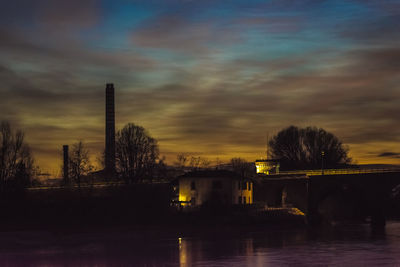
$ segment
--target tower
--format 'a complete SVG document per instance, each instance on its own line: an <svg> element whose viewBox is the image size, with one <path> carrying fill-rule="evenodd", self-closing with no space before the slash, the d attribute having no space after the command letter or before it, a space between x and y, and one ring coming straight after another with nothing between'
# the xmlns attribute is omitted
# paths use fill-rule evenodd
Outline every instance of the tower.
<svg viewBox="0 0 400 267"><path fill-rule="evenodd" d="M106 122L105 129L106 133L105 140L105 171L108 178L112 178L115 173L115 116L114 93L114 86L111 82L106 85L106 105L105 109L106 113Z"/></svg>

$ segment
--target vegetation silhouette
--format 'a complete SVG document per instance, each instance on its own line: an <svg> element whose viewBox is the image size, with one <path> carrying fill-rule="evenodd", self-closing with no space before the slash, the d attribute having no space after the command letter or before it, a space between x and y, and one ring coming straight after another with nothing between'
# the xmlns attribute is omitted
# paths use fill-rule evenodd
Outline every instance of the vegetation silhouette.
<svg viewBox="0 0 400 267"><path fill-rule="evenodd" d="M150 180L157 165L157 160L159 156L159 148L156 139L152 138L148 132L142 127L129 122L124 128L118 131L116 135L116 159L117 171L122 179L124 179L126 183L137 183L142 182L147 179Z"/></svg>
<svg viewBox="0 0 400 267"><path fill-rule="evenodd" d="M77 142L72 145L72 149L69 154L69 177L71 177L80 188L82 180L83 177L88 175L94 168L90 161L89 155L89 151L84 144L82 140Z"/></svg>
<svg viewBox="0 0 400 267"><path fill-rule="evenodd" d="M4 193L11 190L22 189L30 185L35 173L39 170L34 166L34 162L29 145L25 142L23 131L19 130L13 131L9 122L3 120L0 124L0 193Z"/></svg>
<svg viewBox="0 0 400 267"><path fill-rule="evenodd" d="M327 168L333 168L342 167L352 162L348 155L348 150L337 137L321 128L313 127L299 128L295 126L290 126L282 130L269 141L269 156L280 160L281 170L288 170L314 169Z"/></svg>
<svg viewBox="0 0 400 267"><path fill-rule="evenodd" d="M177 169L181 171L183 171L185 168L188 162L188 157L187 155L183 153L179 153L177 156L177 159L175 163L174 164Z"/></svg>
<svg viewBox="0 0 400 267"><path fill-rule="evenodd" d="M176 161L174 162L174 166L176 170L177 175L176 176L182 175L186 171L196 171L210 168L211 164L211 161L207 158L205 157L192 155L183 153L179 153L176 158Z"/></svg>
<svg viewBox="0 0 400 267"><path fill-rule="evenodd" d="M255 172L254 164L243 159L238 157L234 158L233 157L230 161L230 164L233 171L234 172L239 175L242 179L247 177L251 177L254 176Z"/></svg>

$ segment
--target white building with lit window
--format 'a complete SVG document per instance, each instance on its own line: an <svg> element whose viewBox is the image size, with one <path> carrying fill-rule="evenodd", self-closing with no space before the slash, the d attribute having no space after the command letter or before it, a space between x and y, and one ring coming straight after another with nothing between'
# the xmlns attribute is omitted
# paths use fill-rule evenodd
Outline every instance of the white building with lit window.
<svg viewBox="0 0 400 267"><path fill-rule="evenodd" d="M223 170L217 170L215 171L197 171L188 173L178 178L179 204L184 207L189 206L194 207L204 205L213 205L226 206L238 204L241 205L253 204L253 182L251 179L241 178L236 174L232 172Z"/></svg>
<svg viewBox="0 0 400 267"><path fill-rule="evenodd" d="M275 159L260 159L255 161L256 171L257 174L264 174L268 175L275 174L279 174L279 170L280 166L279 160Z"/></svg>

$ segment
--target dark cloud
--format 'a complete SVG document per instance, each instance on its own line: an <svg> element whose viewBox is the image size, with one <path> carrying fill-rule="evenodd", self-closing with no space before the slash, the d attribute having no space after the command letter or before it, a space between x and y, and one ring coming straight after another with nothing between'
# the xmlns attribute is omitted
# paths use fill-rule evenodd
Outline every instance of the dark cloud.
<svg viewBox="0 0 400 267"><path fill-rule="evenodd" d="M76 0L66 1L40 0L33 1L25 0L15 0L2 3L2 8L0 12L0 20L15 26L20 25L23 23L30 23L32 27L37 25L40 26L45 26L48 30L52 28L55 30L65 30L72 27L82 29L82 27L86 27L93 26L98 21L100 9L99 10L100 1L94 0L80 1Z"/></svg>
<svg viewBox="0 0 400 267"><path fill-rule="evenodd" d="M76 1L78 0L65 1L39 0L41 1L34 1L39 4L37 18L39 23L43 23L46 27L51 28L58 30L72 27L74 28L79 27L80 31L84 28L91 27L99 22L100 10L100 1L96 0Z"/></svg>
<svg viewBox="0 0 400 267"><path fill-rule="evenodd" d="M357 152L376 159L397 158L398 154L376 156L379 151L391 151L391 147L400 141L399 101L400 97L399 82L400 65L398 9L380 1L359 1L358 5L378 8L368 13L342 14L336 19L317 16L319 10L328 16L334 11L323 9L330 1L272 1L256 4L244 1L236 5L212 1L132 1L144 8L158 8L137 24L129 24L126 38L114 39L114 33L123 34L117 26L113 28L103 21L107 12L98 1L18 1L5 2L0 13L0 104L2 108L1 119L7 119L26 131L29 142L40 157L50 162L62 144L69 144L83 138L93 152L100 153L103 147L104 119L104 83L114 81L116 89L116 109L117 129L130 121L144 126L160 143L162 153L172 157L179 152L226 158L234 155L252 158L264 153L267 133L271 135L291 124L302 126L316 125L332 132ZM350 2L339 7L340 11L355 4Z"/></svg>
<svg viewBox="0 0 400 267"><path fill-rule="evenodd" d="M105 69L109 73L124 73L135 70L147 70L152 68L154 61L136 53L121 51L116 53L108 51L94 50L89 50L81 43L77 42L73 39L69 39L61 38L57 44L52 46L45 44L37 44L22 33L14 32L0 28L0 53L3 57L3 61L17 60L21 62L41 65L45 68L63 69L72 72L79 70L83 70L89 66Z"/></svg>
<svg viewBox="0 0 400 267"><path fill-rule="evenodd" d="M400 158L400 153L390 152L384 152L382 153L381 153L377 156L382 157L389 157L396 158Z"/></svg>
<svg viewBox="0 0 400 267"><path fill-rule="evenodd" d="M264 17L245 17L234 22L232 22L236 24L235 26L239 27L245 30L256 30L260 32L265 34L276 33L297 33L304 29L304 25L305 21L304 18L295 16L288 17L281 16L267 17L263 16Z"/></svg>
<svg viewBox="0 0 400 267"><path fill-rule="evenodd" d="M355 72L361 72L368 73L372 72L379 73L379 75L391 75L395 78L397 77L393 75L399 74L400 70L400 48L393 43L389 47L379 48L365 49L361 49L357 51L349 51L348 56L352 57L356 62L358 68L353 68ZM385 76L381 77L385 79ZM399 28L400 30L400 23ZM400 22L400 16L399 19Z"/></svg>
<svg viewBox="0 0 400 267"><path fill-rule="evenodd" d="M176 140L185 139L200 141L204 143L217 140L222 143L243 144L252 147L260 144L260 136L267 132L276 131L290 123L321 126L333 131L347 143L354 144L383 141L390 142L397 142L400 135L399 120L397 115L400 111L398 104L399 92L394 74L397 67L389 62L391 58L395 58L397 51L393 48L379 50L375 49L354 53L344 54L347 64L331 70L332 74L328 75L320 71L312 71L296 75L278 75L267 78L270 71L275 69L294 68L308 63L306 58L274 60L238 61L227 67L229 73L235 73L235 69L247 68L253 66L261 70L266 68L265 77L258 74L250 80L242 80L232 90L232 84L217 83L205 90L198 84L174 84L161 87L147 92L131 93L123 99L136 104L123 111L141 116L147 113L165 118L166 124L173 125ZM383 74L375 74L366 68L366 62L376 66ZM162 112L169 110L176 105L174 112ZM387 129L383 136L382 128ZM353 74L352 69L357 70Z"/></svg>
<svg viewBox="0 0 400 267"><path fill-rule="evenodd" d="M177 14L164 14L159 16L153 17L148 20L144 21L141 25L136 28L132 34L132 40L134 44L148 48L155 48L166 49L181 52L187 52L192 53L201 52L205 52L210 49L210 45L227 44L239 41L240 37L233 31L230 28L223 25L218 25L218 21L195 21L185 15Z"/></svg>
<svg viewBox="0 0 400 267"><path fill-rule="evenodd" d="M339 36L353 40L359 42L363 44L382 44L382 40L390 41L391 43L396 42L400 42L399 30L400 28L400 12L396 13L398 14L393 14L377 18L372 18L368 20L364 20L356 19L347 21L341 25L338 25L336 30Z"/></svg>

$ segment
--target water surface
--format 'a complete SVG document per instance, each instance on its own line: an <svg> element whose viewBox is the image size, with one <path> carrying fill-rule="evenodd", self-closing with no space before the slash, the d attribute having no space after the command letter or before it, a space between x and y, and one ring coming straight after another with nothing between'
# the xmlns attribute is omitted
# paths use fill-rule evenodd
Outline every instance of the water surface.
<svg viewBox="0 0 400 267"><path fill-rule="evenodd" d="M139 229L126 228L122 229L93 229L78 231L21 231L0 233L0 266L7 266L362 266L400 266L400 222L388 222L385 231L372 231L368 225L345 225L314 230L302 228L294 229L290 227L280 228L276 226L262 227L251 229L244 227L220 227L204 229L179 229L169 230L150 227Z"/></svg>

